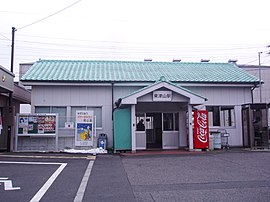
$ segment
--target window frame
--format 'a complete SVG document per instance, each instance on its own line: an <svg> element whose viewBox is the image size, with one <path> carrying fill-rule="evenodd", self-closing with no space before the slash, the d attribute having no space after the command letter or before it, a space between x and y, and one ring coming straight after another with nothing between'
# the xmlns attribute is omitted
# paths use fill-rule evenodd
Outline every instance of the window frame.
<svg viewBox="0 0 270 202"><path fill-rule="evenodd" d="M70 121L75 123L74 124L75 126L76 122L76 117L72 115L74 114L71 112L73 112L72 108L82 108L77 110L93 110L94 112L94 116L96 117L96 129L102 129L102 110L103 112L102 106L70 106ZM97 114L95 112L97 112L93 109L97 108L100 109L100 117L97 118Z"/></svg>
<svg viewBox="0 0 270 202"><path fill-rule="evenodd" d="M67 122L67 116L68 118L67 111L67 106L35 106L35 113L51 113L58 114L58 127L61 128L65 128L65 122ZM65 115L63 118L60 114L61 113L56 112L55 113L53 109L57 109L58 108L65 108L65 113L64 111ZM42 109L46 109L45 108L49 109L49 111L41 111L37 112L38 107L40 109L44 108ZM62 119L64 119L64 123L63 121Z"/></svg>
<svg viewBox="0 0 270 202"><path fill-rule="evenodd" d="M225 105L213 106L215 105L210 105L205 107L208 112L209 118L209 127L215 127L220 128L218 127L227 128L234 128L236 127L235 106ZM227 112L227 116L226 114Z"/></svg>
<svg viewBox="0 0 270 202"><path fill-rule="evenodd" d="M100 116L98 120L97 122L96 120L96 124L98 123L101 125L96 125L97 130L98 129L102 129L102 110L103 112L102 106L35 106L34 109L35 109L35 113L56 113L54 112L53 112L53 108L65 108L65 112L64 123L61 121L60 120L61 118L59 112L59 122L58 127L61 128L65 128L65 122L73 122L75 127L76 122L75 117L75 115L73 118L72 109L73 108L77 107L79 111L80 110L92 110L95 112L94 108L99 108L100 110ZM47 109L42 111L37 112L37 108L42 109ZM94 113L95 117L96 115L98 114ZM70 108L69 110L67 109ZM97 121L97 118L96 119Z"/></svg>

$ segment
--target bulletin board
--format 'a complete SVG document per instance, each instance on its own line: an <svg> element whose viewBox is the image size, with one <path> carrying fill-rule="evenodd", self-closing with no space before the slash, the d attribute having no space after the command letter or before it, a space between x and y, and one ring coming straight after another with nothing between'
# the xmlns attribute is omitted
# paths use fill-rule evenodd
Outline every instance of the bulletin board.
<svg viewBox="0 0 270 202"><path fill-rule="evenodd" d="M57 118L57 114L18 114L17 117L17 129L18 135L26 136L31 135L56 135Z"/></svg>
<svg viewBox="0 0 270 202"><path fill-rule="evenodd" d="M44 114L39 113L37 114L17 114L16 119L16 124L15 145L15 151L19 150L18 149L18 141L20 141L20 137L26 137L28 136L29 138L34 137L46 138L50 137L55 139L55 150L58 151L58 114L51 114L53 113Z"/></svg>

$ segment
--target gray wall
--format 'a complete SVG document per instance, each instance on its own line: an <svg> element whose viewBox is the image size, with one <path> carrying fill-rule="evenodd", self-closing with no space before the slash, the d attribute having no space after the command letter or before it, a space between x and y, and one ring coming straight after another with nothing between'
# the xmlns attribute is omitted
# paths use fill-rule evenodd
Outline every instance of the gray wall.
<svg viewBox="0 0 270 202"><path fill-rule="evenodd" d="M262 102L265 103L270 103L270 66L262 66L260 67L261 71L261 79L263 82L261 89L262 93ZM239 65L239 67L243 69L249 73L259 78L259 66L255 65ZM259 103L260 101L260 89L258 88L257 87L254 91L254 103Z"/></svg>
<svg viewBox="0 0 270 202"><path fill-rule="evenodd" d="M113 133L112 110L112 89L111 85L105 86L86 86L82 85L72 86L47 86L33 86L32 91L32 113L34 113L35 106L68 106L66 107L77 106L102 107L102 128L98 128L97 134L102 133L108 134L108 147L113 147ZM241 105L247 103L251 103L251 97L250 88L242 87L213 87L209 86L205 87L190 87L184 86L192 91L208 98L206 105L235 105L236 121L236 127L230 128L227 131L231 133L230 144L237 146L242 146L241 111ZM59 149L63 149L66 147L74 148L74 139L75 129L69 129L59 128ZM125 86L114 86L114 102L120 97L125 96L143 87ZM50 144L51 140L43 140L41 138L37 140L25 140L34 142L33 141L42 146L42 148L46 148L46 144ZM175 104L176 108L181 109L181 105ZM23 145L28 145L23 142L19 147L23 149ZM94 146L96 146L97 139L95 139ZM29 142L30 145L33 144ZM147 94L145 98L147 98Z"/></svg>

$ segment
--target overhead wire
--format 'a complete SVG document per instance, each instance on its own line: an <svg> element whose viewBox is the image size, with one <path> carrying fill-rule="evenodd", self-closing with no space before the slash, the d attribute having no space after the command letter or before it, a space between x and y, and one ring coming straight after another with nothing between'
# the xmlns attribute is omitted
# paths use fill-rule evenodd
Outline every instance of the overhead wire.
<svg viewBox="0 0 270 202"><path fill-rule="evenodd" d="M0 33L0 35L6 39L6 40L11 41L9 38L4 35Z"/></svg>
<svg viewBox="0 0 270 202"><path fill-rule="evenodd" d="M33 22L29 24L27 24L23 26L18 28L17 30L20 30L35 24L45 20L65 10L73 6L83 0L79 0L75 2L68 6L67 6L60 10L45 17Z"/></svg>

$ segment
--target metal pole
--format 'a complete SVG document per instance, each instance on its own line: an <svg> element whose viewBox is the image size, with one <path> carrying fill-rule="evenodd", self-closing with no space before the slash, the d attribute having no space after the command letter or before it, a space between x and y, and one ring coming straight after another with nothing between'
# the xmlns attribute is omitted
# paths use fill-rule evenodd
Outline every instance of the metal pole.
<svg viewBox="0 0 270 202"><path fill-rule="evenodd" d="M10 67L12 74L13 72L14 56L14 44L15 34L16 28L14 27L12 27L12 36L11 53L11 69ZM7 136L7 152L10 152L11 146L11 139L12 125L14 124L10 123L9 123L8 127ZM9 112L11 112L12 118L11 120L13 121L13 115L14 117L13 110L13 92L9 92L9 103L8 101L9 108Z"/></svg>
<svg viewBox="0 0 270 202"><path fill-rule="evenodd" d="M260 93L260 103L262 103L262 91L261 84L262 86L261 79L261 67L260 56L262 52L258 52L259 62L259 79Z"/></svg>
<svg viewBox="0 0 270 202"><path fill-rule="evenodd" d="M16 28L14 27L12 27L12 37L11 52L11 71L13 74L13 70L14 58L14 46L15 34Z"/></svg>

